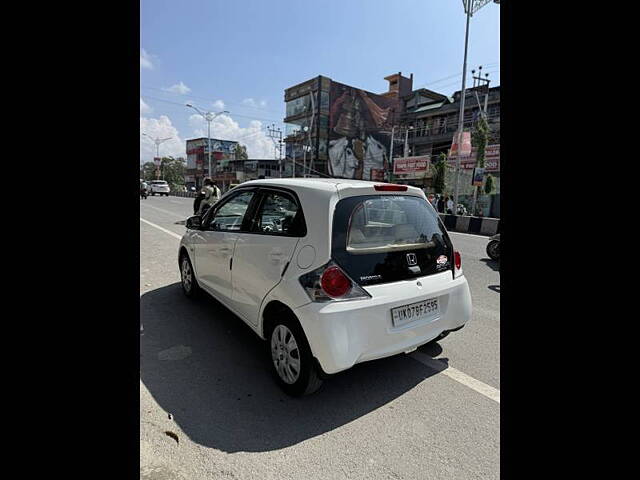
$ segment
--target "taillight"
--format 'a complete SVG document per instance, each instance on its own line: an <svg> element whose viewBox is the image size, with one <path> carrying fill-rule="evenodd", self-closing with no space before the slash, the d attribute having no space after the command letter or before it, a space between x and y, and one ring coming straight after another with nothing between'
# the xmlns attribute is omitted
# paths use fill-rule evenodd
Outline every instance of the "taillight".
<svg viewBox="0 0 640 480"><path fill-rule="evenodd" d="M320 284L323 290L331 297L338 298L343 296L348 293L351 288L351 282L342 272L337 266L333 266L326 269L322 274Z"/></svg>
<svg viewBox="0 0 640 480"><path fill-rule="evenodd" d="M454 261L456 271L461 269L461 256L459 252L458 251L454 251Z"/></svg>
<svg viewBox="0 0 640 480"><path fill-rule="evenodd" d="M408 188L407 185L389 184L377 184L373 186L376 191L407 191Z"/></svg>
<svg viewBox="0 0 640 480"><path fill-rule="evenodd" d="M312 271L300 276L299 280L302 286L306 291L312 301L341 301L346 300L370 298L369 294L349 277L339 266L332 261Z"/></svg>

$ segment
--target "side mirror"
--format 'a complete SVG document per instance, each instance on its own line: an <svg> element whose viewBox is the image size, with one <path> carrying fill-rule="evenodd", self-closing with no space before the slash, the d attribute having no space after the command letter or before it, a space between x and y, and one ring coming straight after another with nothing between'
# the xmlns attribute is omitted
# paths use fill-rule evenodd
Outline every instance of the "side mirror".
<svg viewBox="0 0 640 480"><path fill-rule="evenodd" d="M193 215L195 216L188 217L186 221L186 228L189 229L200 229L201 227L202 220L200 216L198 215Z"/></svg>

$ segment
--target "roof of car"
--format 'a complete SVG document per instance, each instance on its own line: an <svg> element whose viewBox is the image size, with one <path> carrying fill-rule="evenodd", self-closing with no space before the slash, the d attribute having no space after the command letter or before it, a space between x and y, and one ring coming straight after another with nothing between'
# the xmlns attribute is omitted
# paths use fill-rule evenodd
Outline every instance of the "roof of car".
<svg viewBox="0 0 640 480"><path fill-rule="evenodd" d="M377 182L351 179L335 178L273 178L269 179L262 179L243 182L239 187L256 186L277 186L294 189L298 188L337 193L339 190L344 192L348 190L365 188L384 183L379 181ZM409 190L414 194L421 189L409 186Z"/></svg>
<svg viewBox="0 0 640 480"><path fill-rule="evenodd" d="M250 185L276 185L293 187L298 186L310 188L326 189L326 185L344 185L346 184L356 186L368 186L385 182L376 182L351 179L333 178L272 178L270 179L263 179L247 181L242 183L241 186Z"/></svg>

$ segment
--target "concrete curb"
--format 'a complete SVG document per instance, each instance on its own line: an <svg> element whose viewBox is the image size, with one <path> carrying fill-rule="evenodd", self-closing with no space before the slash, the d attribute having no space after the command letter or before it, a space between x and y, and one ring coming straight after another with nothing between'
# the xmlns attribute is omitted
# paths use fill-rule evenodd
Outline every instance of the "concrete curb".
<svg viewBox="0 0 640 480"><path fill-rule="evenodd" d="M500 232L500 218L461 216L440 213L438 214L448 231L463 233L472 233L481 235L492 236Z"/></svg>

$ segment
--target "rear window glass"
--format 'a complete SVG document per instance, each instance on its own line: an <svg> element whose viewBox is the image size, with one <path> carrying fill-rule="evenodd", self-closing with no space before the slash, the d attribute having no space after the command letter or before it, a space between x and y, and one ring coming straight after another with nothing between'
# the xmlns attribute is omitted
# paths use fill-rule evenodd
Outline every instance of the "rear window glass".
<svg viewBox="0 0 640 480"><path fill-rule="evenodd" d="M452 268L453 249L447 233L434 210L424 198L406 195L373 195L346 198L337 203L334 214L332 236L332 257L355 281L363 285L368 285L395 281L442 272Z"/></svg>
<svg viewBox="0 0 640 480"><path fill-rule="evenodd" d="M441 233L436 219L431 215L425 202L415 197L403 196L387 196L365 200L356 206L350 218L346 248L349 253L355 254L382 253L382 252L412 250L418 248L427 248L433 246L431 239L435 233Z"/></svg>

